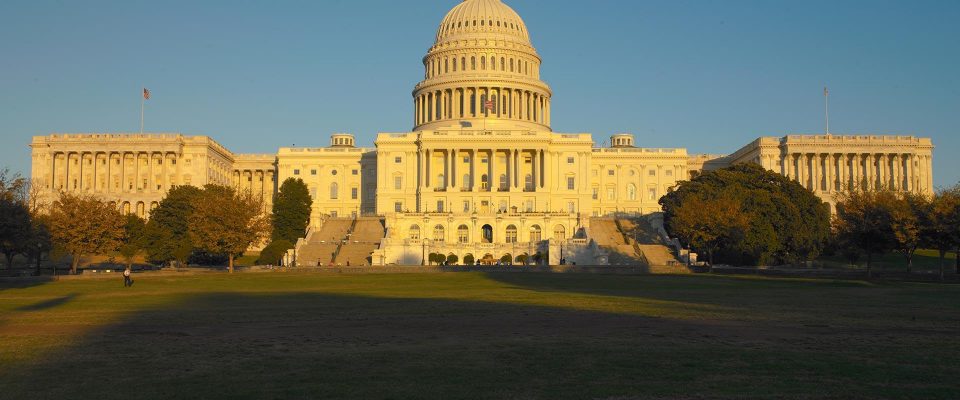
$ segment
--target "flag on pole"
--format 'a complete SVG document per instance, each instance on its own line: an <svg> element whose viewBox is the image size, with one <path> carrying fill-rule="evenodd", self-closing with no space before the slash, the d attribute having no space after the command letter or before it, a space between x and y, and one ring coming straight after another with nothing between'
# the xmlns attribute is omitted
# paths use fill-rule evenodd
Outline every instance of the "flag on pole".
<svg viewBox="0 0 960 400"><path fill-rule="evenodd" d="M824 87L824 96L829 96L829 91L827 87Z"/></svg>
<svg viewBox="0 0 960 400"><path fill-rule="evenodd" d="M484 105L486 110L492 112L494 108L494 102L491 100L487 100Z"/></svg>
<svg viewBox="0 0 960 400"><path fill-rule="evenodd" d="M144 88L143 91L143 97L145 100L149 100L150 98L150 91L146 88Z"/></svg>

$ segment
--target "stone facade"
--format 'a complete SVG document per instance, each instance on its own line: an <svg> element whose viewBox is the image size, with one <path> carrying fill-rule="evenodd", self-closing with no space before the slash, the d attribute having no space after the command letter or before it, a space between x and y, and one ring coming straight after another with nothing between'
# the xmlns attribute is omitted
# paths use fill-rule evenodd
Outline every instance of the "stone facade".
<svg viewBox="0 0 960 400"><path fill-rule="evenodd" d="M118 203L125 211L146 217L172 186L222 184L257 193L270 203L283 180L300 177L307 185L315 202L310 226L317 227L327 218L377 215L385 220L386 236L372 258L377 264L418 264L432 252L477 258L541 254L555 264L561 259L594 263L604 258L590 239L590 218L621 214L642 215L660 212L659 199L681 182L706 171L740 163L754 163L799 181L830 203L836 191L849 186L887 187L932 194L932 145L930 139L905 136L790 135L780 138L762 137L730 155L690 155L684 148L662 149L637 147L636 138L628 133L613 134L610 147L598 148L591 133L555 133L551 126L552 89L540 79L541 60L519 15L499 0L465 0L454 7L442 21L433 44L423 59L424 78L413 90L413 128L411 132L379 133L374 148L360 148L351 134L332 134L330 147L309 148L285 147L270 155L233 154L208 137L183 135L57 134L33 138L33 177L48 198L63 190L92 193Z"/></svg>

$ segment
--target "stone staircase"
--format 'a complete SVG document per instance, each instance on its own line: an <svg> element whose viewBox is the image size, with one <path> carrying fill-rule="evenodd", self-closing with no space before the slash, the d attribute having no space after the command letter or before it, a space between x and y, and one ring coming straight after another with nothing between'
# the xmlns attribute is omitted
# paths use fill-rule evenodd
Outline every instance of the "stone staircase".
<svg viewBox="0 0 960 400"><path fill-rule="evenodd" d="M379 245L385 233L382 219L362 217L357 219L349 218L332 218L325 220L320 228L312 231L297 249L297 262L299 266L307 267L312 266L334 266L341 265L362 266L371 264L369 258L371 254Z"/></svg>
<svg viewBox="0 0 960 400"><path fill-rule="evenodd" d="M648 264L643 255L630 239L626 237L618 226L617 220L605 218L593 218L590 224L590 238L594 240L600 248L608 253L608 257L609 265L639 265L646 266Z"/></svg>
<svg viewBox="0 0 960 400"><path fill-rule="evenodd" d="M610 265L639 265L648 267L653 273L685 273L689 272L683 263L678 260L667 245L663 243L661 236L648 218L620 218L595 218L591 220L591 237L605 250L609 253Z"/></svg>

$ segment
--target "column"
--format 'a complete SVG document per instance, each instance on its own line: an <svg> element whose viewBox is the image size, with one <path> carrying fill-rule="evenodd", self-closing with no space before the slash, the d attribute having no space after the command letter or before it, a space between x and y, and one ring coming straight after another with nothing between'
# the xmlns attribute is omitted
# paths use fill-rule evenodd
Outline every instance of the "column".
<svg viewBox="0 0 960 400"><path fill-rule="evenodd" d="M520 169L521 164L519 159L520 155L520 151L516 148L513 152L513 167L514 179L515 183L514 188L519 189L520 185L521 174Z"/></svg>
<svg viewBox="0 0 960 400"><path fill-rule="evenodd" d="M536 191L539 186L539 182L540 180L539 175L540 171L539 164L539 150L535 150L532 155L531 162L531 170L533 190Z"/></svg>
<svg viewBox="0 0 960 400"><path fill-rule="evenodd" d="M470 170L470 192L477 192L478 190L477 185L478 179L476 171L479 150L475 147L472 151Z"/></svg>
<svg viewBox="0 0 960 400"><path fill-rule="evenodd" d="M488 169L488 191L495 192L499 190L499 177L497 172L496 165L497 154L496 150L489 150Z"/></svg>
<svg viewBox="0 0 960 400"><path fill-rule="evenodd" d="M891 190L900 190L902 185L902 176L901 167L902 165L901 160L898 154L891 154L890 157L892 162L891 173Z"/></svg>
<svg viewBox="0 0 960 400"><path fill-rule="evenodd" d="M932 191L933 187L933 173L932 160L932 156L925 156L925 166L924 166L926 173L926 179L927 187L926 185L928 191Z"/></svg>
<svg viewBox="0 0 960 400"><path fill-rule="evenodd" d="M904 157L906 183L905 190L911 192L915 191L915 182L914 177L915 173L913 163L913 158L911 154L905 154Z"/></svg>
<svg viewBox="0 0 960 400"><path fill-rule="evenodd" d="M798 164L798 173L800 180L801 185L805 188L810 188L808 177L807 162L807 155L801 152L800 157Z"/></svg>
<svg viewBox="0 0 960 400"><path fill-rule="evenodd" d="M458 156L457 149L451 149L452 158L451 156L452 161L451 170L451 175L448 179L450 183L450 186L453 191L458 191L457 182L457 160Z"/></svg>
<svg viewBox="0 0 960 400"><path fill-rule="evenodd" d="M822 161L820 153L816 153L812 154L811 161L811 171L812 189L814 192L818 192L822 191Z"/></svg>

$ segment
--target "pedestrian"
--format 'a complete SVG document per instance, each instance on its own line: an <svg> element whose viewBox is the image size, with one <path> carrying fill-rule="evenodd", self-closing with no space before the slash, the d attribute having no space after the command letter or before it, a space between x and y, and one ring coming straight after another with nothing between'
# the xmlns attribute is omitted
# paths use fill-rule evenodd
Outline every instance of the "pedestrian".
<svg viewBox="0 0 960 400"><path fill-rule="evenodd" d="M124 287L131 287L133 283L132 279L131 278L131 269L128 265L124 271L123 270L124 282Z"/></svg>

